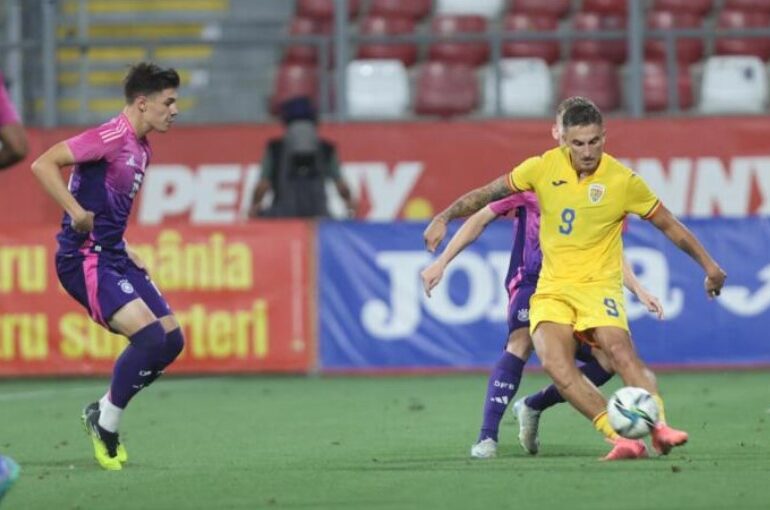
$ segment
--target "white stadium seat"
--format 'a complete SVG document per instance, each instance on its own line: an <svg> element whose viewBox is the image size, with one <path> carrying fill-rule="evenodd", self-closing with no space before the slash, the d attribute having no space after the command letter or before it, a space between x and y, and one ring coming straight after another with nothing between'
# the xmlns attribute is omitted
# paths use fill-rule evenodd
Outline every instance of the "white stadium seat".
<svg viewBox="0 0 770 510"><path fill-rule="evenodd" d="M478 15L483 16L489 19L496 19L500 16L505 6L505 0L437 0L435 13L440 14L463 15Z"/></svg>
<svg viewBox="0 0 770 510"><path fill-rule="evenodd" d="M357 118L391 118L404 116L407 112L409 107L409 83L406 68L400 60L381 59L362 59L352 61L348 64L346 76L347 82L347 105L349 116Z"/></svg>
<svg viewBox="0 0 770 510"><path fill-rule="evenodd" d="M709 58L705 64L701 89L700 112L721 114L734 113L762 113L766 107L768 99L768 82L765 68L761 60L754 56L715 56Z"/></svg>
<svg viewBox="0 0 770 510"><path fill-rule="evenodd" d="M516 116L542 116L551 114L554 93L552 81L548 66L544 60L537 58L512 58L500 60L501 73L501 114ZM485 74L484 87L484 112L492 115L495 111L495 74L493 66L489 66Z"/></svg>

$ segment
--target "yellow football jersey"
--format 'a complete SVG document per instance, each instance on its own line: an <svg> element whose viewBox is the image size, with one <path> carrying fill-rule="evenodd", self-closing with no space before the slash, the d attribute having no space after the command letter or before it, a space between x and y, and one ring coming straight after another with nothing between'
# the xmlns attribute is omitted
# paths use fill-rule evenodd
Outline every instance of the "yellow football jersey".
<svg viewBox="0 0 770 510"><path fill-rule="evenodd" d="M516 191L535 191L541 209L540 242L543 255L543 261L538 290L543 289L550 283L607 283L620 284L622 280L622 226L627 212L646 218L653 214L660 202L642 178L604 152L599 166L594 174L578 182L578 173L572 168L568 148L555 148L538 157L529 158L509 173L509 182Z"/></svg>

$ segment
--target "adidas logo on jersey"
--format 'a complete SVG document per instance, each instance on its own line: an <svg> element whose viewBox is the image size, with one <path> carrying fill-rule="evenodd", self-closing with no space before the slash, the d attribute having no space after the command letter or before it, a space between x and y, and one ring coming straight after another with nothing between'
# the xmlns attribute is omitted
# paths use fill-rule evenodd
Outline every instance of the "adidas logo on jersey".
<svg viewBox="0 0 770 510"><path fill-rule="evenodd" d="M136 163L136 162L132 153L129 158L126 164L128 166L140 169L143 167Z"/></svg>

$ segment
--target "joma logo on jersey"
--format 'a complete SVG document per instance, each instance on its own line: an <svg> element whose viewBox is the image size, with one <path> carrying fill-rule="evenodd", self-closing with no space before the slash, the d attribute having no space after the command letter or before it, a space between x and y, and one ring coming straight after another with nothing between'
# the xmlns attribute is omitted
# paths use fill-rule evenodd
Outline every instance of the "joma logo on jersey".
<svg viewBox="0 0 770 510"><path fill-rule="evenodd" d="M603 197L606 189L604 185L600 184L591 184L589 187L588 194L590 202L594 204L598 203Z"/></svg>

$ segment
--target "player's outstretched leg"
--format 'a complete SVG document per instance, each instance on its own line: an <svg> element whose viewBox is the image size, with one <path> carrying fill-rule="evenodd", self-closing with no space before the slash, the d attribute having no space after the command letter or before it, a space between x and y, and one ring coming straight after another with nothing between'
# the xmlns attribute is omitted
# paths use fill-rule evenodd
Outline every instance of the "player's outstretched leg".
<svg viewBox="0 0 770 510"><path fill-rule="evenodd" d="M612 449L602 460L608 461L621 460L628 460L649 457L645 443L641 440L634 440L621 437L618 437L613 440L608 440L609 443L613 445Z"/></svg>
<svg viewBox="0 0 770 510"><path fill-rule="evenodd" d="M12 459L6 456L0 456L0 501L18 478L20 471L19 465Z"/></svg>
<svg viewBox="0 0 770 510"><path fill-rule="evenodd" d="M651 443L656 452L661 455L667 455L673 447L685 444L688 440L688 434L684 431L675 429L667 425L666 420L665 407L662 399L658 394L654 394L653 397L658 405L659 415L659 420L653 429L651 434L652 438Z"/></svg>

